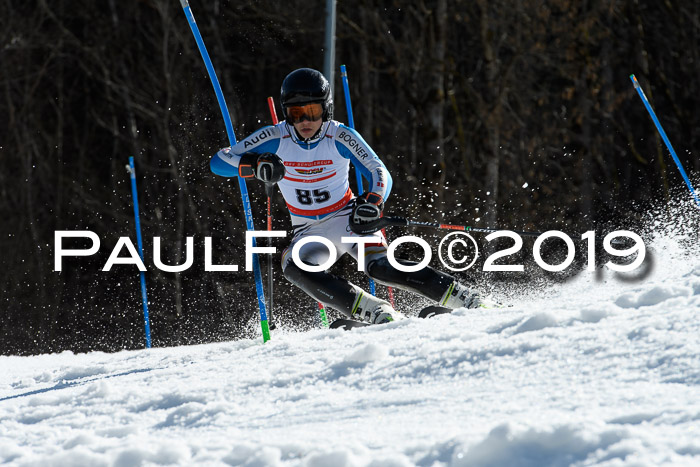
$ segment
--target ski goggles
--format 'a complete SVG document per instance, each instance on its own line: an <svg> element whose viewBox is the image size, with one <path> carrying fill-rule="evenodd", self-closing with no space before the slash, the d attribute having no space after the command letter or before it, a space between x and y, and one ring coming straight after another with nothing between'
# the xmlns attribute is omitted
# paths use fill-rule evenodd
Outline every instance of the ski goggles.
<svg viewBox="0 0 700 467"><path fill-rule="evenodd" d="M286 107L286 117L292 124L301 122L305 120L316 121L322 118L323 114L323 105L320 103L311 103L306 105L296 106L292 106Z"/></svg>

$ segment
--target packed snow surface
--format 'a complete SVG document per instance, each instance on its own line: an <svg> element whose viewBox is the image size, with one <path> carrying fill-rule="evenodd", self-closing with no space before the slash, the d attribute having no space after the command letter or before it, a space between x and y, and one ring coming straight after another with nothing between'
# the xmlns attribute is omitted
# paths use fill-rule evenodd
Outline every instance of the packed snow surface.
<svg viewBox="0 0 700 467"><path fill-rule="evenodd" d="M622 280L610 271L586 272L541 294L526 296L504 309L461 310L429 320L412 319L348 332L320 329L302 333L274 332L272 341L263 344L261 338L205 345L109 353L74 354L70 352L28 357L0 357L0 460L13 465L60 466L215 465L284 466L477 466L700 465L700 249L690 236L658 235L649 246L655 260L652 272L639 280Z"/></svg>

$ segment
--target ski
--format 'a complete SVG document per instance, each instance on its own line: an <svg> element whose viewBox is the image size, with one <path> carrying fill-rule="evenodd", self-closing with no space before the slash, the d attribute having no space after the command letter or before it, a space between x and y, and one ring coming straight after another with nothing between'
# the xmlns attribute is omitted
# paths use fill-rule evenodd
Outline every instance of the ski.
<svg viewBox="0 0 700 467"><path fill-rule="evenodd" d="M354 328L370 326L370 324L363 322L350 319L344 319L340 318L342 319L337 319L330 324L329 329L342 329L348 331Z"/></svg>
<svg viewBox="0 0 700 467"><path fill-rule="evenodd" d="M365 322L350 319L340 318L342 319L337 319L328 327L331 329L337 329L350 330L354 328L365 327L370 326L370 324ZM453 310L449 308L435 305L434 305L423 308L418 314L418 318L431 318L435 316L452 312Z"/></svg>
<svg viewBox="0 0 700 467"><path fill-rule="evenodd" d="M454 310L453 309L436 305L432 305L434 306L429 306L424 308L419 312L418 317L423 318L431 318L438 315L450 313Z"/></svg>

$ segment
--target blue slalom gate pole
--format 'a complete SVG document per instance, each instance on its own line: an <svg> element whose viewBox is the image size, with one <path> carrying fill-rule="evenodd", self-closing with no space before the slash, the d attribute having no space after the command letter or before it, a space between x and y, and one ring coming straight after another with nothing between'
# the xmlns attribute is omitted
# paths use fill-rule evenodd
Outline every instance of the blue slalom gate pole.
<svg viewBox="0 0 700 467"><path fill-rule="evenodd" d="M232 146L236 144L236 139L228 109L217 77L210 58L191 10L187 0L180 0L183 9L206 67L218 101L224 121L230 145ZM259 259L257 254L253 254L253 265L256 288L263 338L264 343L270 339L270 332L265 302ZM242 198L247 229L249 231L255 231L254 226L251 206L246 184L243 178L237 177ZM253 237L251 246L255 247L257 242Z"/></svg>
<svg viewBox="0 0 700 467"><path fill-rule="evenodd" d="M346 106L346 110L348 119L348 126L353 129L355 129L349 87L346 66L341 64L340 68ZM362 195L364 191L362 176L359 170L355 166L355 172L358 191L358 196ZM370 292L372 295L376 295L376 288L374 280L370 278L369 280Z"/></svg>
<svg viewBox="0 0 700 467"><path fill-rule="evenodd" d="M142 263L144 260L142 239L139 212L134 161L134 157L132 155L129 159L129 165L127 166L127 170L130 174L132 193L137 241L138 250ZM145 276L145 271L140 271L140 276L142 301L144 316L145 336L146 348L151 348L150 322L149 319L147 295Z"/></svg>
<svg viewBox="0 0 700 467"><path fill-rule="evenodd" d="M342 64L340 67L341 71L342 85L343 83L345 101L348 120L348 126L353 129L355 129L354 119L352 109L346 66ZM361 174L357 167L355 168L356 179L359 193L358 196L364 193L363 183ZM373 279L369 278L370 293L376 296L376 286ZM394 303L393 287L387 287L390 302L393 307Z"/></svg>
<svg viewBox="0 0 700 467"><path fill-rule="evenodd" d="M654 111L651 106L634 74L631 74L630 77L636 90L643 102L655 125L679 170L699 209L700 207L700 200L689 179L670 141L660 123Z"/></svg>
<svg viewBox="0 0 700 467"><path fill-rule="evenodd" d="M355 129L349 86L346 67L344 64L340 66L341 71L341 75L344 92L348 122L348 126L353 129ZM362 177L360 171L355 168L356 179L359 193L358 192L358 196L364 193Z"/></svg>

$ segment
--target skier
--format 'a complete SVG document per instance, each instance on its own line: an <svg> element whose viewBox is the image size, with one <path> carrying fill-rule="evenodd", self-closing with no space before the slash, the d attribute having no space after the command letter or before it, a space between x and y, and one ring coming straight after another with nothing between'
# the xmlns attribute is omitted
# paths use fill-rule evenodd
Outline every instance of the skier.
<svg viewBox="0 0 700 467"><path fill-rule="evenodd" d="M348 316L371 324L386 323L402 317L389 303L372 295L345 279L325 271L309 272L297 266L292 257L292 246L310 236L321 236L333 243L340 257L346 253L358 259L358 243L341 243L341 237L371 237L364 247L364 272L379 283L418 293L448 308L480 306L479 296L450 276L427 266L418 272L403 272L391 266L387 258L387 244L382 232L363 233L361 225L379 219L392 187L392 179L385 166L359 133L333 119L333 105L330 84L320 72L309 68L301 68L290 73L281 85L281 103L285 120L275 125L262 128L233 146L221 150L211 159L210 168L216 174L227 177L240 176L278 185L290 212L294 236L282 255L282 267L285 277L317 301L336 309ZM299 247L299 257L305 264L316 266L326 263L330 256L329 248L319 242L308 242ZM349 186L349 165L351 161L368 181L369 191L360 197L354 195ZM416 265L413 261L396 259L401 265Z"/></svg>

